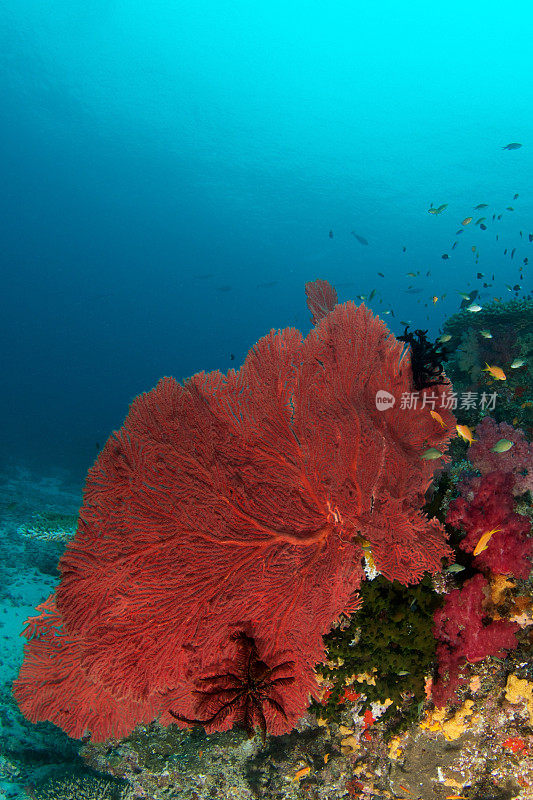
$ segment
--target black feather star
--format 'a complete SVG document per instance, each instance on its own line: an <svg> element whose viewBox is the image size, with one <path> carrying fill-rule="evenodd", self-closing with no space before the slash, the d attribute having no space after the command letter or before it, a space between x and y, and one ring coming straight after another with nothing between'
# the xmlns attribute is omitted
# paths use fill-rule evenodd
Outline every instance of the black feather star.
<svg viewBox="0 0 533 800"><path fill-rule="evenodd" d="M446 357L446 352L440 345L434 344L428 340L426 335L428 331L418 329L410 333L407 326L403 335L396 338L410 345L411 355L411 363L414 388L419 391L444 382L444 370L443 363Z"/></svg>
<svg viewBox="0 0 533 800"><path fill-rule="evenodd" d="M197 710L207 714L206 719L188 718L180 714L170 711L173 717L183 722L194 725L210 726L233 715L235 725L244 729L251 738L254 734L256 724L259 728L263 743L266 741L267 725L265 714L266 707L272 709L287 720L287 716L280 699L276 697L276 687L290 684L295 681L295 676L279 676L280 671L294 667L294 661L285 661L271 668L260 658L253 638L241 631L231 636L238 643L238 652L230 671L198 679L197 684L206 687L193 692L198 698Z"/></svg>

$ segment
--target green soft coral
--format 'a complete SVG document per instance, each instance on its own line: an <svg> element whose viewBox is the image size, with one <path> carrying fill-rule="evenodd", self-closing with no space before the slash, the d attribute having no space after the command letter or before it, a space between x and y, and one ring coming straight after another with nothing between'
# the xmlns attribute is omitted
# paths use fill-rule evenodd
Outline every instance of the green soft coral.
<svg viewBox="0 0 533 800"><path fill-rule="evenodd" d="M433 635L433 613L440 603L429 576L416 586L404 586L397 581L391 582L380 576L371 581L366 581L361 585L362 608L352 616L349 625L343 629L337 628L324 637L329 663L318 665L317 671L334 685L320 713L331 721L337 718L342 707L339 703L354 675L372 673L375 684L354 682L354 690L363 693L365 698L362 708L368 708L373 701L383 702L389 698L392 702L381 719L393 718L401 706L404 722L417 717L417 705L424 700L425 677L431 670L435 653L435 641Z"/></svg>

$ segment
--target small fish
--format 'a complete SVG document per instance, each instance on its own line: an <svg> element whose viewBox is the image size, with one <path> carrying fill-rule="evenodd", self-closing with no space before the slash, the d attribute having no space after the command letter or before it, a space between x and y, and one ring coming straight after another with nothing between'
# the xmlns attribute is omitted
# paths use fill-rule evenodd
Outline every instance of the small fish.
<svg viewBox="0 0 533 800"><path fill-rule="evenodd" d="M483 279L485 277L483 273L478 272L476 276L478 280L479 279Z"/></svg>
<svg viewBox="0 0 533 800"><path fill-rule="evenodd" d="M464 425L456 425L456 429L458 434L462 439L470 444L474 441L473 434L472 430L468 426Z"/></svg>
<svg viewBox="0 0 533 800"><path fill-rule="evenodd" d="M525 257L523 260L524 265L528 265L528 257Z"/></svg>
<svg viewBox="0 0 533 800"><path fill-rule="evenodd" d="M514 359L510 366L511 366L512 369L517 369L521 367L526 363L526 359L517 358L515 359Z"/></svg>
<svg viewBox="0 0 533 800"><path fill-rule="evenodd" d="M443 335L439 337L438 341L441 343L445 343L451 340L452 339L452 335L450 334L443 334Z"/></svg>
<svg viewBox="0 0 533 800"><path fill-rule="evenodd" d="M437 412L433 410L430 410L430 414L434 420L435 419L443 428L446 428L446 426L442 419L441 415Z"/></svg>
<svg viewBox="0 0 533 800"><path fill-rule="evenodd" d="M491 333L487 330L480 330L479 332L482 337L487 339L491 339L493 338Z"/></svg>
<svg viewBox="0 0 533 800"><path fill-rule="evenodd" d="M292 779L293 782L299 780L304 777L310 773L310 766L307 766L297 771Z"/></svg>
<svg viewBox="0 0 533 800"><path fill-rule="evenodd" d="M386 277L383 275L385 274L381 272L377 272L377 275L383 278Z"/></svg>
<svg viewBox="0 0 533 800"><path fill-rule="evenodd" d="M483 223L480 223L479 228L480 226L480 229L484 231L487 230L487 226Z"/></svg>
<svg viewBox="0 0 533 800"><path fill-rule="evenodd" d="M368 300L371 301L375 295L376 291L375 289L372 289L368 297Z"/></svg>
<svg viewBox="0 0 533 800"><path fill-rule="evenodd" d="M528 234L528 238L530 243L533 242L533 234L529 233L531 234Z"/></svg>
<svg viewBox="0 0 533 800"><path fill-rule="evenodd" d="M487 372L496 380L506 380L506 375L500 367L496 366L490 366L486 361L486 367L482 370Z"/></svg>
<svg viewBox="0 0 533 800"><path fill-rule="evenodd" d="M514 208L510 206L509 206L505 208L507 209L506 210L510 211L514 211Z"/></svg>
<svg viewBox="0 0 533 800"><path fill-rule="evenodd" d="M483 203L476 205L474 208L474 210L480 210L488 207L488 204L484 203Z"/></svg>
<svg viewBox="0 0 533 800"><path fill-rule="evenodd" d="M464 232L462 231L464 230L460 229L456 231L456 235L462 234Z"/></svg>
<svg viewBox="0 0 533 800"><path fill-rule="evenodd" d="M425 460L435 460L443 456L442 452L435 448L429 448L423 453L421 457Z"/></svg>
<svg viewBox="0 0 533 800"><path fill-rule="evenodd" d="M512 260L516 251L516 248L513 248L510 255L510 256Z"/></svg>
<svg viewBox="0 0 533 800"><path fill-rule="evenodd" d="M230 361L234 361L235 359L235 354L231 353L230 354Z"/></svg>
<svg viewBox="0 0 533 800"><path fill-rule="evenodd" d="M471 299L469 295L465 293L459 292L459 294L462 298L464 300L468 301Z"/></svg>
<svg viewBox="0 0 533 800"><path fill-rule="evenodd" d="M451 248L452 250L456 248L455 247L457 246L457 241L454 241L454 242Z"/></svg>
<svg viewBox="0 0 533 800"><path fill-rule="evenodd" d="M436 304L438 302L439 298L438 296L433 296L432 299L433 304Z"/></svg>
<svg viewBox="0 0 533 800"><path fill-rule="evenodd" d="M474 245L473 244L472 248L471 248L473 253L477 252L476 251L476 246Z"/></svg>
<svg viewBox="0 0 533 800"><path fill-rule="evenodd" d="M467 217L462 221L461 225L465 226L471 223L473 218L471 217Z"/></svg>
<svg viewBox="0 0 533 800"><path fill-rule="evenodd" d="M398 671L398 676L404 676L410 674L410 671L402 670ZM400 788L402 788L401 786Z"/></svg>
<svg viewBox="0 0 533 800"><path fill-rule="evenodd" d="M445 260L449 259L449 255L445 253L444 254L443 253L441 257L444 261Z"/></svg>
<svg viewBox="0 0 533 800"><path fill-rule="evenodd" d="M473 555L476 556L482 552L487 549L489 541L494 533L498 532L502 529L492 529L492 530L485 532L480 538L473 552Z"/></svg>
<svg viewBox="0 0 533 800"><path fill-rule="evenodd" d="M406 250L406 248L407 247L403 246L402 250L405 254Z"/></svg>
<svg viewBox="0 0 533 800"><path fill-rule="evenodd" d="M332 239L334 234L333 235L333 231L331 229L329 232L329 238Z"/></svg>
<svg viewBox="0 0 533 800"><path fill-rule="evenodd" d="M448 567L444 570L445 572L453 574L454 573L458 573L462 571L464 571L465 567L459 564L455 563Z"/></svg>
<svg viewBox="0 0 533 800"><path fill-rule="evenodd" d="M436 208L432 206L428 209L428 213L432 214L433 215L438 215L442 213L445 209L447 206L447 204L442 204L442 205Z"/></svg>
<svg viewBox="0 0 533 800"><path fill-rule="evenodd" d="M514 200L518 199L519 195L517 192L513 197L513 201Z"/></svg>
<svg viewBox="0 0 533 800"><path fill-rule="evenodd" d="M410 277L416 277L418 273L412 272L407 272L406 275Z"/></svg>
<svg viewBox="0 0 533 800"><path fill-rule="evenodd" d="M353 231L351 231L351 233L361 245L367 246L369 244L368 240L364 237L359 235Z"/></svg>
<svg viewBox="0 0 533 800"><path fill-rule="evenodd" d="M514 150L519 148L522 147L522 143L512 142L502 147L502 149L507 150Z"/></svg>
<svg viewBox="0 0 533 800"><path fill-rule="evenodd" d="M467 306L466 310L472 313L477 313L482 310L482 307L477 304L474 303L468 306Z"/></svg>
<svg viewBox="0 0 533 800"><path fill-rule="evenodd" d="M486 220L486 217L480 217L475 223L475 225L478 225Z"/></svg>
<svg viewBox="0 0 533 800"><path fill-rule="evenodd" d="M514 442L507 439L499 439L492 448L490 448L491 452L499 453L503 453L508 451L514 446Z"/></svg>

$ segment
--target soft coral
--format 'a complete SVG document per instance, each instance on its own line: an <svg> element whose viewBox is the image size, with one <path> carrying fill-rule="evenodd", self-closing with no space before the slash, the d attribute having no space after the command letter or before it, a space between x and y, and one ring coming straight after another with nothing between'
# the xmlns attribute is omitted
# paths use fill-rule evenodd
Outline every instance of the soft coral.
<svg viewBox="0 0 533 800"><path fill-rule="evenodd" d="M446 520L447 524L463 529L466 533L459 546L465 551L472 553L484 533L492 530L496 530L488 541L487 548L474 558L474 565L485 572L489 571L495 574L510 574L526 580L531 569L531 559L533 547L533 539L529 537L530 523L529 518L514 512L513 488L515 480L514 474L494 471L481 478L474 478L465 486L466 496L460 496L451 503Z"/></svg>
<svg viewBox="0 0 533 800"><path fill-rule="evenodd" d="M451 699L456 689L464 680L461 671L467 662L475 663L490 655L499 656L506 650L516 648L517 642L514 633L517 628L517 624L502 620L488 622L485 606L488 583L482 574L478 574L466 581L460 589L456 589L447 594L444 606L436 611L434 617L434 634L438 641L437 649L438 671L437 679L433 685L432 696L435 705L442 706Z"/></svg>

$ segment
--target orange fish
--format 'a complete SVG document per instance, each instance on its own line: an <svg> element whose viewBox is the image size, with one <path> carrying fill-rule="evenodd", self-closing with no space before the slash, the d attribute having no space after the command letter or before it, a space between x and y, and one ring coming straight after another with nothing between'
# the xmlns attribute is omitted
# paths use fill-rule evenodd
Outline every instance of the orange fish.
<svg viewBox="0 0 533 800"><path fill-rule="evenodd" d="M430 414L434 420L435 419L444 429L446 426L442 419L441 415L437 412L433 410L430 410Z"/></svg>
<svg viewBox="0 0 533 800"><path fill-rule="evenodd" d="M459 436L465 441L471 444L474 440L472 430L468 426L464 425L456 425L456 429Z"/></svg>
<svg viewBox="0 0 533 800"><path fill-rule="evenodd" d="M439 296L433 296L432 298L433 304L436 304L439 298L437 297Z"/></svg>
<svg viewBox="0 0 533 800"><path fill-rule="evenodd" d="M461 224L464 226L468 225L472 220L474 218L470 217L466 217L462 222Z"/></svg>
<svg viewBox="0 0 533 800"><path fill-rule="evenodd" d="M310 773L310 768L311 767L307 766L297 771L292 780L296 781L304 777Z"/></svg>
<svg viewBox="0 0 533 800"><path fill-rule="evenodd" d="M506 375L500 367L495 366L491 366L486 363L486 367L482 370L487 372L496 380L506 380Z"/></svg>
<svg viewBox="0 0 533 800"><path fill-rule="evenodd" d="M485 532L480 538L473 552L473 555L476 556L482 552L487 549L489 541L493 534L500 531L502 529L492 529L492 530Z"/></svg>

